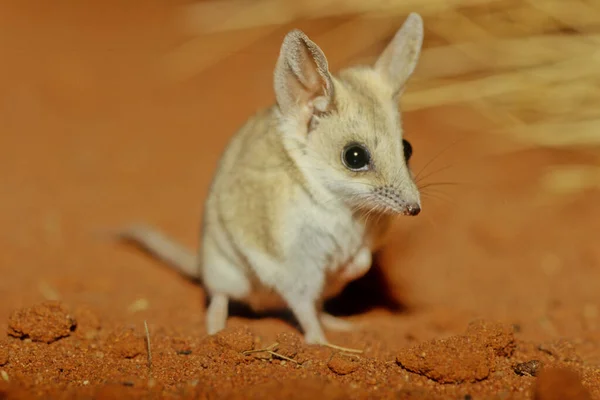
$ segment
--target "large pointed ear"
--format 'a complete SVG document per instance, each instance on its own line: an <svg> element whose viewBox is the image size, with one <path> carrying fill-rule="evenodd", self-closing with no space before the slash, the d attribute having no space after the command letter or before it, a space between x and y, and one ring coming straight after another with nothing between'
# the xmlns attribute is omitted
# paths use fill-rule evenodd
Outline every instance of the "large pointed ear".
<svg viewBox="0 0 600 400"><path fill-rule="evenodd" d="M330 111L333 106L334 89L331 76L329 72L327 59L321 49L299 30L292 30L285 37L282 44L274 75L274 86L277 103L283 115L299 120L299 122L309 124L314 116Z"/></svg>
<svg viewBox="0 0 600 400"><path fill-rule="evenodd" d="M386 48L381 54L376 62L374 67L392 87L394 96L400 95L404 89L406 83L414 71L416 67L420 54L424 35L423 28L423 21L420 15L415 13L411 13Z"/></svg>

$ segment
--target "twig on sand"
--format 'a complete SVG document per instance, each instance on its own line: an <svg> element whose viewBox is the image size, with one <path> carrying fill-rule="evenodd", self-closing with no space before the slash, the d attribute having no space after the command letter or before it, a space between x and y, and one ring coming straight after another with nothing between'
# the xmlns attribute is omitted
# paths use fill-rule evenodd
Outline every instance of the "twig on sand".
<svg viewBox="0 0 600 400"><path fill-rule="evenodd" d="M265 348L261 349L249 350L245 351L241 354L246 355L247 355L255 353L267 353L272 356L275 357L280 358L284 360L292 362L297 364L300 365L300 363L299 362L281 354L277 353L275 350L279 345L280 344L276 342L271 345Z"/></svg>
<svg viewBox="0 0 600 400"><path fill-rule="evenodd" d="M348 348L327 343L328 344L323 344L323 346L332 348L333 349L338 350L344 353L355 353L359 354L363 353L363 350Z"/></svg>
<svg viewBox="0 0 600 400"><path fill-rule="evenodd" d="M147 322L148 321L144 320L145 333L147 334L145 336L147 348L147 359L149 378L149 386L153 386L154 384L153 371L152 356L151 347L150 336L148 327Z"/></svg>

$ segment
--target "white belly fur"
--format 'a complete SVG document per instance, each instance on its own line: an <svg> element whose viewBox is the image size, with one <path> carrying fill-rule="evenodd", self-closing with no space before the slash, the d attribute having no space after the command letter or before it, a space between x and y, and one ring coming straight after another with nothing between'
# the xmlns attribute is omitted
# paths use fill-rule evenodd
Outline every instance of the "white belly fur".
<svg viewBox="0 0 600 400"><path fill-rule="evenodd" d="M341 203L333 204L328 207L316 207L312 204L304 204L310 200L306 198L295 203L296 207L287 214L286 229L280 234L286 243L286 258L280 261L268 260L252 252L248 254L248 261L261 265L258 269L263 275L250 277L252 289L244 301L257 311L276 308L285 308L286 304L274 288L279 286L272 281L280 279L276 276L265 277L265 266L271 264L274 270L271 275L282 273L289 274L286 278L290 278L307 284L320 286L318 300L326 300L339 294L348 283L366 272L371 263L369 242L365 237L365 225L360 221L356 220L349 209ZM356 265L352 260L361 252L358 262L360 271L356 272ZM249 269L257 271L256 265Z"/></svg>

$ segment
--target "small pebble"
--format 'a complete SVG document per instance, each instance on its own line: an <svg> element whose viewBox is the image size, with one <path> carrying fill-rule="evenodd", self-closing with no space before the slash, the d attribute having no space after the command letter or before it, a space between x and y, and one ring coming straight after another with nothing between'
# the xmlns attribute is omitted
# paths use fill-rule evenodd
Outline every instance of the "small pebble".
<svg viewBox="0 0 600 400"><path fill-rule="evenodd" d="M541 361L535 360L532 360L515 365L513 369L516 374L523 376L537 376L538 373L542 365Z"/></svg>

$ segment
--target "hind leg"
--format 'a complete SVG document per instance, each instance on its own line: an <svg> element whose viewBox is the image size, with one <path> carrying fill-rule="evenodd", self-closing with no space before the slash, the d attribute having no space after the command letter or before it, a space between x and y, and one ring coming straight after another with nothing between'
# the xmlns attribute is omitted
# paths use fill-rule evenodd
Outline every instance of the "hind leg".
<svg viewBox="0 0 600 400"><path fill-rule="evenodd" d="M311 344L326 344L327 340L323 331L317 308L316 302L313 296L308 295L306 292L299 290L289 290L282 293L282 295L298 321L303 332L306 343Z"/></svg>
<svg viewBox="0 0 600 400"><path fill-rule="evenodd" d="M229 257L224 256L219 248L214 245L211 240L205 240L203 244L202 253L202 265L201 269L202 283L205 288L210 299L206 313L206 329L208 334L212 335L220 331L225 328L228 317L229 299L242 300L250 293L250 284L242 269L234 260Z"/></svg>

